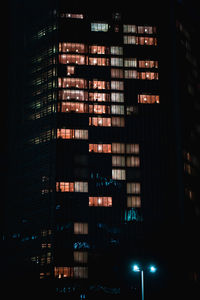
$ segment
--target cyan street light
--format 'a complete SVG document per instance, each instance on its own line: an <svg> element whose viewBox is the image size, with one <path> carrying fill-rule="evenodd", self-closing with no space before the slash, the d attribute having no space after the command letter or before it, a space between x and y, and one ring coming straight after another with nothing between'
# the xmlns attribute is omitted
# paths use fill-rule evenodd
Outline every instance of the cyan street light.
<svg viewBox="0 0 200 300"><path fill-rule="evenodd" d="M141 286L142 294L141 292L142 296L142 300L144 300L144 270L141 268L136 264L134 264L133 267L133 271L136 272L140 272L141 274ZM149 271L152 273L155 273L157 269L156 268L156 267L152 265L149 267Z"/></svg>

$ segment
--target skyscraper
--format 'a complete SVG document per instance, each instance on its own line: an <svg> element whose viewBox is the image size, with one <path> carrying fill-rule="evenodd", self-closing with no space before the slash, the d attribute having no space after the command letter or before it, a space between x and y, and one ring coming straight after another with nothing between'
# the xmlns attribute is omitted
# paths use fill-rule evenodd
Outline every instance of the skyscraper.
<svg viewBox="0 0 200 300"><path fill-rule="evenodd" d="M15 208L11 218L16 230L12 228L9 238L16 241L23 278L29 274L30 281L39 279L46 289L65 297L84 299L105 295L116 297L137 297L140 293L138 279L132 274L131 267L134 260L147 267L150 262L155 262L160 267L160 278L146 279L151 281L154 298L160 290L156 283L166 287L171 265L177 261L176 275L181 273L181 261L175 256L181 253L177 241L183 242L181 235L185 233L182 226L186 225L188 206L190 207L189 220L194 217L198 224L198 185L192 177L198 178L199 169L194 130L198 133L198 119L192 120L193 112L197 113L198 108L199 82L198 62L192 47L192 29L183 22L180 6L166 5L166 16L161 15L150 5L143 11L141 6L134 15L125 8L116 10L100 7L96 10L70 6L63 1L44 2L37 6L24 3L25 22L24 30L23 67L20 95L22 101L20 105L21 115L16 152L20 161L15 182L16 198L10 191L10 205ZM199 276L196 270L191 269L191 277ZM192 101L189 112L187 103L188 96Z"/></svg>

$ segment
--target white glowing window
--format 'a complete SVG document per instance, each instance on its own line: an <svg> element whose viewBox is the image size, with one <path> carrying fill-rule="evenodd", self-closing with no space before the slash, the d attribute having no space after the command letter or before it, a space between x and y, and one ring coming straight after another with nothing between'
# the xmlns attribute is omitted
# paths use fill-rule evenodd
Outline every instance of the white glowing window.
<svg viewBox="0 0 200 300"><path fill-rule="evenodd" d="M140 183L133 182L129 182L128 184L127 182L127 194L140 194L141 190L141 188Z"/></svg>
<svg viewBox="0 0 200 300"><path fill-rule="evenodd" d="M112 46L111 45L110 50L111 54L114 55L123 55L123 48L122 47Z"/></svg>
<svg viewBox="0 0 200 300"><path fill-rule="evenodd" d="M137 26L135 25L123 25L123 32L126 33L137 33Z"/></svg>
<svg viewBox="0 0 200 300"><path fill-rule="evenodd" d="M137 79L137 75L138 77L137 72L136 70L125 70L124 73L124 77L127 79Z"/></svg>
<svg viewBox="0 0 200 300"><path fill-rule="evenodd" d="M111 114L115 114L124 115L124 106L122 105L111 105Z"/></svg>
<svg viewBox="0 0 200 300"><path fill-rule="evenodd" d="M126 171L123 169L112 169L112 179L117 180L125 180L126 178Z"/></svg>
<svg viewBox="0 0 200 300"><path fill-rule="evenodd" d="M81 223L75 222L74 225L74 234L88 234L88 223Z"/></svg>
<svg viewBox="0 0 200 300"><path fill-rule="evenodd" d="M125 165L125 157L123 156L116 155L118 156L112 156L112 166L117 167L124 167Z"/></svg>
<svg viewBox="0 0 200 300"><path fill-rule="evenodd" d="M123 81L111 81L111 89L116 90L124 90L124 85Z"/></svg>
<svg viewBox="0 0 200 300"><path fill-rule="evenodd" d="M123 59L121 58L115 57L111 57L111 66L118 66L121 67L119 66L123 67Z"/></svg>
<svg viewBox="0 0 200 300"><path fill-rule="evenodd" d="M124 35L124 44L137 44L138 42L138 38L136 36L130 35L131 36L127 35Z"/></svg>
<svg viewBox="0 0 200 300"><path fill-rule="evenodd" d="M112 143L112 153L125 153L125 144L123 143Z"/></svg>
<svg viewBox="0 0 200 300"><path fill-rule="evenodd" d="M141 207L141 200L140 196L128 196L127 199L127 207Z"/></svg>
<svg viewBox="0 0 200 300"><path fill-rule="evenodd" d="M124 94L122 93L111 93L111 101L114 102L124 102Z"/></svg>
<svg viewBox="0 0 200 300"><path fill-rule="evenodd" d="M125 58L124 61L124 67L137 67L137 59L135 58Z"/></svg>
<svg viewBox="0 0 200 300"><path fill-rule="evenodd" d="M108 30L108 24L106 23L91 23L91 31L100 32L107 32Z"/></svg>
<svg viewBox="0 0 200 300"><path fill-rule="evenodd" d="M83 192L87 193L88 191L88 182L75 182L74 185L74 191L77 192Z"/></svg>

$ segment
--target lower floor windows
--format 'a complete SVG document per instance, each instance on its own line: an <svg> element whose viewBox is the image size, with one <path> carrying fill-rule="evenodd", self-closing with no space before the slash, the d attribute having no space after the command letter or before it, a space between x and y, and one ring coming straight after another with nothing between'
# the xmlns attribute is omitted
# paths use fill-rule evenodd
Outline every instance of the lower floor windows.
<svg viewBox="0 0 200 300"><path fill-rule="evenodd" d="M139 95L138 96L138 103L149 104L158 103L160 102L159 97L159 95L151 95L141 94Z"/></svg>
<svg viewBox="0 0 200 300"><path fill-rule="evenodd" d="M64 278L88 278L88 268L86 267L82 267L79 266L75 267L55 267L54 270L54 276L59 279Z"/></svg>
<svg viewBox="0 0 200 300"><path fill-rule="evenodd" d="M94 206L111 207L112 205L112 197L89 197L89 206Z"/></svg>
<svg viewBox="0 0 200 300"><path fill-rule="evenodd" d="M111 153L111 144L89 144L89 152L102 153Z"/></svg>
<svg viewBox="0 0 200 300"><path fill-rule="evenodd" d="M88 182L56 182L56 191L59 192L86 192L87 194L88 190Z"/></svg>
<svg viewBox="0 0 200 300"><path fill-rule="evenodd" d="M88 138L88 130L76 129L57 129L57 138L68 139L82 139L87 140Z"/></svg>

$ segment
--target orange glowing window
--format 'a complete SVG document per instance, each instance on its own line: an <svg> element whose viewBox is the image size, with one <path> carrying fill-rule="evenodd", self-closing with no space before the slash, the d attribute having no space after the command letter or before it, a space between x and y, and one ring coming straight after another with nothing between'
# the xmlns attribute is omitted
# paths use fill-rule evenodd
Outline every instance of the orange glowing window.
<svg viewBox="0 0 200 300"><path fill-rule="evenodd" d="M105 58L97 57L89 57L89 65L93 65L104 66L109 66L109 59Z"/></svg>
<svg viewBox="0 0 200 300"><path fill-rule="evenodd" d="M138 26L138 34L155 34L156 32L156 27L154 26Z"/></svg>
<svg viewBox="0 0 200 300"><path fill-rule="evenodd" d="M70 52L75 53L85 53L86 51L86 46L85 44L77 43L59 43L59 51L62 52L66 53Z"/></svg>
<svg viewBox="0 0 200 300"><path fill-rule="evenodd" d="M146 80L158 80L158 76L159 77L157 72L138 72L137 75L137 79Z"/></svg>
<svg viewBox="0 0 200 300"><path fill-rule="evenodd" d="M155 103L159 103L160 102L159 99L159 95L149 95L142 94L138 95L138 103L151 104Z"/></svg>
<svg viewBox="0 0 200 300"><path fill-rule="evenodd" d="M109 87L109 82L96 80L92 80L94 81L89 81L89 88L92 89L109 89L110 85Z"/></svg>
<svg viewBox="0 0 200 300"><path fill-rule="evenodd" d="M59 63L64 64L72 64L83 65L87 64L87 63L86 59L84 55L68 54L60 54L59 57Z"/></svg>
<svg viewBox="0 0 200 300"><path fill-rule="evenodd" d="M157 38L151 37L137 37L137 39L136 44L141 45L145 45L156 46L157 44Z"/></svg>
<svg viewBox="0 0 200 300"><path fill-rule="evenodd" d="M158 61L148 60L139 60L138 63L139 64L139 68L158 68Z"/></svg>
<svg viewBox="0 0 200 300"><path fill-rule="evenodd" d="M111 144L89 144L89 152L102 153L111 153Z"/></svg>
<svg viewBox="0 0 200 300"><path fill-rule="evenodd" d="M58 103L58 112L71 113L69 112L78 113L88 113L88 104L83 103L69 102L60 102L62 103Z"/></svg>
<svg viewBox="0 0 200 300"><path fill-rule="evenodd" d="M75 67L73 66L67 66L67 74L68 76L73 75L75 71Z"/></svg>
<svg viewBox="0 0 200 300"><path fill-rule="evenodd" d="M107 127L111 127L111 118L97 117L89 117L89 126L100 126Z"/></svg>
<svg viewBox="0 0 200 300"><path fill-rule="evenodd" d="M74 183L72 182L56 182L56 191L59 192L74 192Z"/></svg>
<svg viewBox="0 0 200 300"><path fill-rule="evenodd" d="M58 87L61 88L78 88L82 89L87 88L87 80L79 78L58 78Z"/></svg>
<svg viewBox="0 0 200 300"><path fill-rule="evenodd" d="M88 130L78 129L57 129L57 138L66 139L88 139Z"/></svg>
<svg viewBox="0 0 200 300"><path fill-rule="evenodd" d="M89 46L89 52L93 54L106 54L108 51L106 47L104 46L93 45Z"/></svg>
<svg viewBox="0 0 200 300"><path fill-rule="evenodd" d="M112 166L119 167L125 167L125 157L124 156L120 156L116 155L118 156L112 156Z"/></svg>
<svg viewBox="0 0 200 300"><path fill-rule="evenodd" d="M139 167L140 165L140 161L139 157L133 156L127 156L126 159L126 163L127 167Z"/></svg>
<svg viewBox="0 0 200 300"><path fill-rule="evenodd" d="M95 105L89 105L89 113L100 114L110 114L110 107L105 105L93 104Z"/></svg>
<svg viewBox="0 0 200 300"><path fill-rule="evenodd" d="M74 225L74 234L88 234L88 223L83 223L75 222Z"/></svg>
<svg viewBox="0 0 200 300"><path fill-rule="evenodd" d="M88 92L87 92L83 90L70 90L66 89L68 90L59 90L58 94L59 100L70 100L87 101L88 99Z"/></svg>
<svg viewBox="0 0 200 300"><path fill-rule="evenodd" d="M123 78L124 77L124 73L122 69L116 69L112 68L111 71L111 78Z"/></svg>
<svg viewBox="0 0 200 300"><path fill-rule="evenodd" d="M105 93L98 93L94 92L96 93L89 93L89 101L105 102L110 102L110 95Z"/></svg>
<svg viewBox="0 0 200 300"><path fill-rule="evenodd" d="M98 207L98 206L105 207L111 207L112 205L112 197L89 197L89 206L93 206Z"/></svg>
<svg viewBox="0 0 200 300"><path fill-rule="evenodd" d="M63 18L68 18L83 19L84 17L84 15L82 14L66 13L60 13L60 17Z"/></svg>
<svg viewBox="0 0 200 300"><path fill-rule="evenodd" d="M112 143L112 153L125 153L125 144L123 143Z"/></svg>
<svg viewBox="0 0 200 300"><path fill-rule="evenodd" d="M141 200L140 196L128 196L127 199L127 207L141 207Z"/></svg>
<svg viewBox="0 0 200 300"><path fill-rule="evenodd" d="M131 182L127 183L127 194L140 194L141 190L141 188L140 183L134 182Z"/></svg>
<svg viewBox="0 0 200 300"><path fill-rule="evenodd" d="M65 278L74 277L74 272L72 267L55 267L54 270L54 275L55 277L60 279L61 278Z"/></svg>

